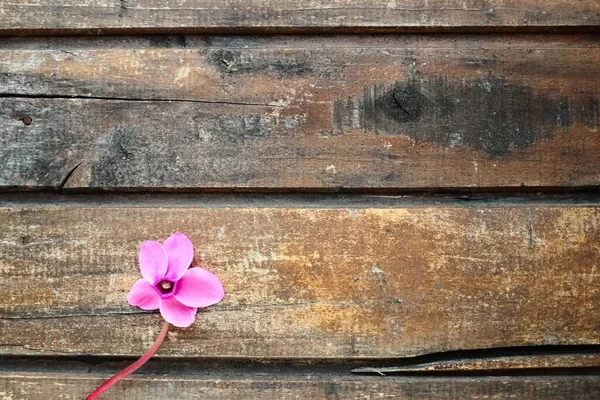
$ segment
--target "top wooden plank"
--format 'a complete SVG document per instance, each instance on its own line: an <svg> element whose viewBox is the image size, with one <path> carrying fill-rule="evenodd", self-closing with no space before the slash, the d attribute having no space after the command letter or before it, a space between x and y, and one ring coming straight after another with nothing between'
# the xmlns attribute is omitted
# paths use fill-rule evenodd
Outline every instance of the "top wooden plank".
<svg viewBox="0 0 600 400"><path fill-rule="evenodd" d="M232 0L225 2L218 0L28 0L21 1L2 0L0 4L0 34L90 33L95 34L122 32L192 32L238 30L249 29L267 31L312 30L316 29L356 31L363 30L435 31L512 30L527 29L582 28L600 26L600 3L596 0L580 0L575 2L564 0L388 0L382 1L352 0Z"/></svg>

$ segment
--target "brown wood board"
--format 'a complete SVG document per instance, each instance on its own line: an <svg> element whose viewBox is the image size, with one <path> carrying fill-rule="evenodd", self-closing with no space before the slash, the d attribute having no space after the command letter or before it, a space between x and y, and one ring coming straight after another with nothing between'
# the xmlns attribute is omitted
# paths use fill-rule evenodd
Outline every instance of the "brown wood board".
<svg viewBox="0 0 600 400"><path fill-rule="evenodd" d="M138 277L137 250L143 240L162 240L178 229L195 242L197 261L220 276L228 293L223 303L199 313L197 322L189 329L173 329L160 355L201 357L328 358L402 357L455 350L492 348L509 346L598 344L600 290L598 284L600 214L597 207L541 206L434 207L317 209L303 208L263 208L159 207L18 206L0 207L0 272L6 284L0 302L0 353L18 355L137 355L152 343L161 325L161 317L128 306L124 296Z"/></svg>
<svg viewBox="0 0 600 400"><path fill-rule="evenodd" d="M460 36L441 37L425 36L340 37L208 38L190 37L178 48L82 48L48 44L51 49L14 49L9 40L0 54L0 181L0 187L37 189L50 188L83 189L89 188L154 189L286 189L337 190L342 189L533 188L597 186L600 181L599 91L600 85L600 49L598 36L491 36L478 37Z"/></svg>

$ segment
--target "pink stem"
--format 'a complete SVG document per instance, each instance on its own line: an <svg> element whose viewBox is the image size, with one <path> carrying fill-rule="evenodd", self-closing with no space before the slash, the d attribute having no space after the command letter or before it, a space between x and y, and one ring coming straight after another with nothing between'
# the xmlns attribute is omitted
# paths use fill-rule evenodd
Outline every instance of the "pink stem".
<svg viewBox="0 0 600 400"><path fill-rule="evenodd" d="M166 320L156 340L153 344L143 356L130 366L119 372L106 381L90 394L85 400L93 400L97 399L114 384L128 376L144 365L157 351L163 342L167 334L169 326L169 324Z"/></svg>

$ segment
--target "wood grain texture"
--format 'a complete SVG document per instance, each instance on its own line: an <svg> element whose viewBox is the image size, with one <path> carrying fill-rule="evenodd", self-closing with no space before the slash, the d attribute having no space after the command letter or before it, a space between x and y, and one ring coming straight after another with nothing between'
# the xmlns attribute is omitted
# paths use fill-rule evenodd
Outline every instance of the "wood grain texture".
<svg viewBox="0 0 600 400"><path fill-rule="evenodd" d="M315 399L374 400L378 399L421 400L517 399L524 400L596 400L600 394L600 379L596 376L501 377L449 378L365 378L333 377L313 375L280 377L276 376L258 377L213 377L163 376L133 376L119 383L106 394L107 398L118 400L147 399L169 399L176 398L181 400L203 398L218 400L255 399L260 400ZM103 377L86 374L34 373L6 373L0 373L0 394L6 399L15 400L76 399L83 398L103 381Z"/></svg>
<svg viewBox="0 0 600 400"><path fill-rule="evenodd" d="M0 183L0 187L53 188L121 188L154 189L193 188L290 188L294 189L389 188L560 187L595 186L600 183L599 95L600 91L600 41L597 35L581 36L466 37L400 36L368 37L184 38L183 48L72 48L58 45L53 49L0 49ZM169 39L156 46L172 46Z"/></svg>
<svg viewBox="0 0 600 400"><path fill-rule="evenodd" d="M600 229L600 213L597 207L437 207L321 209L265 208L140 207L14 206L0 208L0 272L6 283L0 301L0 353L5 354L66 354L139 355L154 339L160 327L160 317L128 306L124 297L139 275L136 260L138 246L145 240L163 240L175 230L186 232L197 246L196 259L221 277L228 293L224 302L199 314L197 323L188 329L172 330L160 353L171 356L292 358L399 357L454 350L533 345L598 344L600 322L598 277Z"/></svg>
<svg viewBox="0 0 600 400"><path fill-rule="evenodd" d="M365 0L338 0L334 2L322 0L236 0L225 2L214 0L96 0L30 0L18 1L3 0L0 4L0 34L17 34L88 33L97 34L121 32L145 33L156 32L168 32L248 29L270 31L314 29L393 30L477 30L477 28L515 30L525 27L534 28L565 27L590 27L600 25L600 6L596 0L580 0L573 2L562 0L422 0L369 2Z"/></svg>

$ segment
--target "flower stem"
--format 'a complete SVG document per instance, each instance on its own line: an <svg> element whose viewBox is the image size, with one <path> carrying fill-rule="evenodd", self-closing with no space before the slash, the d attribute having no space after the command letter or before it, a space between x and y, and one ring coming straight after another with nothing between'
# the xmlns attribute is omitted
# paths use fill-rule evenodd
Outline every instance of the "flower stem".
<svg viewBox="0 0 600 400"><path fill-rule="evenodd" d="M130 366L119 372L106 381L90 394L85 400L94 400L99 398L102 394L119 381L130 375L144 365L157 351L163 342L167 334L169 326L169 324L166 320L157 338L153 344L143 356Z"/></svg>

